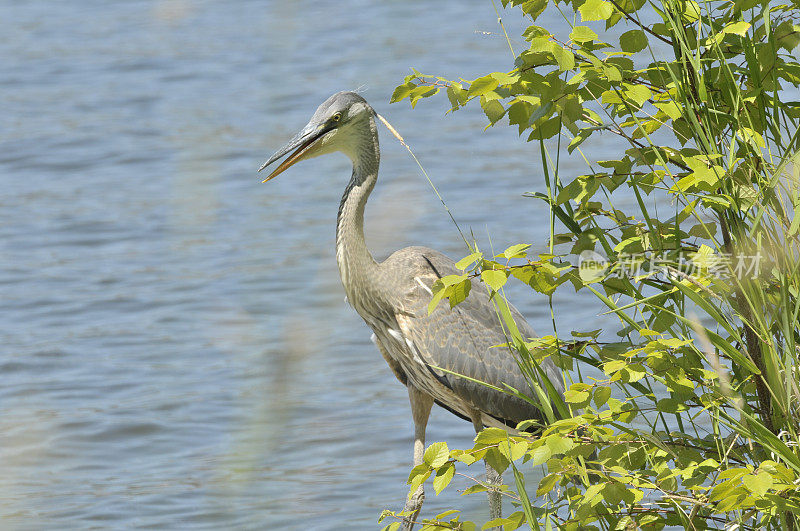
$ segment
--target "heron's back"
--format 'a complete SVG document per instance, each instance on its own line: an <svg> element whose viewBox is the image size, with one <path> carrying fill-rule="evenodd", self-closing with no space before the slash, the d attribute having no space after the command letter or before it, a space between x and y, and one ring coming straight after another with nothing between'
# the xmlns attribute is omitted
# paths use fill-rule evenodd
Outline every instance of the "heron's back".
<svg viewBox="0 0 800 531"><path fill-rule="evenodd" d="M535 396L518 362L517 353L505 345L508 340L496 310L483 283L475 279L468 298L451 310L445 302L429 315L428 304L431 299L431 285L442 276L462 273L449 258L437 251L423 247L407 247L396 252L380 265L378 285L387 287L381 295L382 305L394 315L393 323L359 312L373 329L386 354L394 360L411 383L432 395L440 404L468 418L477 410L505 425L514 426L518 421L542 417L542 413L530 402L479 383L483 382L500 389L510 386L529 396ZM549 358L541 362L541 367L558 392L564 394L560 372ZM518 328L523 337L534 337L533 330L516 309L511 307ZM483 422L492 426L499 422Z"/></svg>

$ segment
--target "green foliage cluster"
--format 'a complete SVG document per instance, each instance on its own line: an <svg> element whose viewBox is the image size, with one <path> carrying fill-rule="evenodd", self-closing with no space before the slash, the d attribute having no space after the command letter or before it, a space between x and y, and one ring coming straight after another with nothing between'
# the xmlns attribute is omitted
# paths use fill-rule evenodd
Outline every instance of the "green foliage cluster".
<svg viewBox="0 0 800 531"><path fill-rule="evenodd" d="M529 196L547 203L551 214L548 253L532 256L529 245L515 245L491 258L477 249L457 264L464 274L445 277L436 284L430 310L445 299L453 306L468 296L472 279L479 276L495 296L522 364L530 368L549 355L564 369L568 388L562 401L550 395L550 423L535 436L488 429L477 436L473 449L451 450L443 443L432 444L409 478L411 492L431 477L437 493L446 487L458 469L484 459L500 472L511 469L515 481L501 490L518 510L483 528L646 529L680 526L690 529L797 529L800 524L800 213L800 97L798 2L783 4L768 0L503 0L503 6L519 9L532 23L522 34L529 47L514 55L514 68L471 80L453 80L412 72L394 92L393 101L408 99L411 104L444 91L453 110L478 103L492 126L504 119L538 149L544 186ZM620 320L617 330L587 330L535 338L518 338L502 299L503 286L514 278L550 299L557 288L583 291ZM591 160L583 151L585 143L601 134L620 143L607 160ZM449 511L426 521L424 529L475 529L476 525ZM587 162L586 175L564 175L559 171L561 148ZM549 29L534 24L547 8L559 10L566 23ZM537 486L526 485L523 473L540 464L544 474ZM634 207L625 210L616 203L621 195L635 199ZM594 379L581 374L584 363L596 368ZM468 493L487 489L479 481ZM601 255L602 260L576 260Z"/></svg>

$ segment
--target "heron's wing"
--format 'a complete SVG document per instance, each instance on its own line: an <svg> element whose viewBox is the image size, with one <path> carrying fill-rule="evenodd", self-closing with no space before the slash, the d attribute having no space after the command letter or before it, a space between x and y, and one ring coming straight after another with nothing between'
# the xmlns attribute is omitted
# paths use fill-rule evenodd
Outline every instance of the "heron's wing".
<svg viewBox="0 0 800 531"><path fill-rule="evenodd" d="M413 278L403 281L401 305L402 311L395 315L404 335L413 343L424 362L428 364L441 383L448 386L460 398L485 413L512 423L531 418L541 418L541 413L529 402L469 380L473 379L504 389L506 384L532 397L532 391L519 366L515 352L503 345L509 341L485 286L480 281L474 281L468 298L451 310L446 302L441 304L429 316L427 307L431 297L431 286L436 279L445 275L461 273L450 259L441 253L424 247L411 247L397 252L390 259L400 261L394 268L414 273ZM563 393L561 374L550 359L546 359L541 366L558 391ZM534 331L515 308L510 307L518 328L523 337L534 337ZM463 375L468 378L457 377L451 373Z"/></svg>

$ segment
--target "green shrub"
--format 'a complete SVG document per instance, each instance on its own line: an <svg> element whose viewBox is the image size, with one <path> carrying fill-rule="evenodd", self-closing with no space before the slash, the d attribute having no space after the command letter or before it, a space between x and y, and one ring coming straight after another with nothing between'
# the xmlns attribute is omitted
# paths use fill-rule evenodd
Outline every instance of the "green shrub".
<svg viewBox="0 0 800 531"><path fill-rule="evenodd" d="M449 451L449 457L415 469L410 478L411 490L431 476L436 493L447 486L454 471L484 458L514 480L505 492L517 509L489 526L574 529L745 528L797 529L800 522L800 324L800 245L800 166L793 162L800 148L799 60L793 54L800 42L797 1L792 5L764 1L610 0L504 0L533 21L523 35L530 47L515 55L514 70L490 73L473 81L444 79L413 71L395 91L393 101L408 99L412 103L445 91L453 110L477 102L493 126L505 120L533 145L541 158L542 188L530 197L548 203L551 215L548 253L532 257L527 246L514 246L492 259L477 250L459 264L466 273L439 284L432 306L447 297L453 305L467 295L462 284L467 275L480 275L493 292L513 278L549 298L556 289L576 289L592 297L620 320L618 330L591 330L565 337L556 329L541 339L510 337L522 363L530 366L549 354L565 369L588 363L605 374L599 379L580 377L580 371L565 371L568 389L563 402L553 401L566 417L548 425L538 437L509 435L494 428L480 433L473 448ZM616 137L621 145L604 160L590 160L581 148L600 133ZM587 162L586 175L565 175L558 171L563 149ZM427 529L476 528L447 512L427 521ZM533 24L546 8L560 10L564 27L543 28ZM526 485L523 473L533 465L546 467L538 486ZM614 203L622 194L635 198L635 209L626 212Z"/></svg>

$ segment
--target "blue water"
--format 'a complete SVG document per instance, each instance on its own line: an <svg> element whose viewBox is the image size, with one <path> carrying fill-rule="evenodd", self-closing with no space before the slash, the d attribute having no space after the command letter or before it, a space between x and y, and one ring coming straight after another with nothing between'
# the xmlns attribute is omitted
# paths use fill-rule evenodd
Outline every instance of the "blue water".
<svg viewBox="0 0 800 531"><path fill-rule="evenodd" d="M0 375L0 515L3 529L130 528L373 529L382 508L400 509L410 468L412 427L406 394L369 341L369 330L343 300L332 245L339 197L350 173L344 156L315 158L263 186L254 170L306 121L317 105L335 91L357 88L407 138L464 228L470 229L486 248L527 241L543 250L548 228L545 206L520 194L544 189L537 146L527 145L508 127L488 129L477 106L445 117L446 98L420 102L416 109L387 103L393 89L413 66L425 72L470 78L512 63L490 2L329 2L207 1L1 2L0 77L3 115L0 131ZM367 209L367 239L377 258L408 244L430 245L458 258L466 253L461 239L411 158L384 130L381 180ZM428 495L424 516L458 504L471 519L487 517L483 496L459 497L468 480L459 480L441 496ZM454 448L470 445L472 426L439 409L431 417L428 441L445 440ZM601 308L566 292L556 299L564 332L596 321ZM551 331L547 302L519 289L514 300L537 330ZM521 22L511 12L505 20L519 50ZM561 163L563 172L585 172L578 158Z"/></svg>

